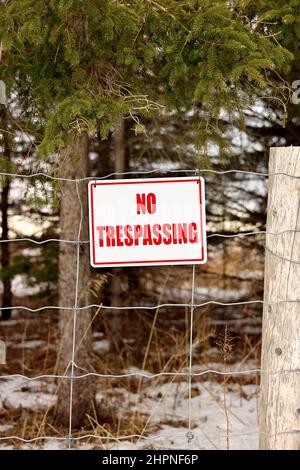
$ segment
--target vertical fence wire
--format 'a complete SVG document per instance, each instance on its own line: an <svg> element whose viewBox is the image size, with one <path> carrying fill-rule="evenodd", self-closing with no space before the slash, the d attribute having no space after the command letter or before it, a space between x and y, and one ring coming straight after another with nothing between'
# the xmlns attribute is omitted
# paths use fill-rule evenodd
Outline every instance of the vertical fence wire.
<svg viewBox="0 0 300 470"><path fill-rule="evenodd" d="M190 444L194 436L192 430L192 389L193 371L192 366L193 366L192 362L193 354L193 326L194 318L195 300L194 302L195 296L195 278L196 266L195 263L192 267L192 278L191 301L190 308L189 331L189 354L188 377L188 425L187 440Z"/></svg>
<svg viewBox="0 0 300 470"><path fill-rule="evenodd" d="M74 305L72 309L73 319L72 342L71 370L70 377L69 420L68 448L71 449L73 444L72 431L73 402L74 381L75 379L74 375L75 367L76 341L76 329L79 297L79 288L80 266L80 253L81 235L83 220L83 207L81 199L78 180L76 180L76 191L78 199L80 211L80 217L76 243L76 271L75 292Z"/></svg>

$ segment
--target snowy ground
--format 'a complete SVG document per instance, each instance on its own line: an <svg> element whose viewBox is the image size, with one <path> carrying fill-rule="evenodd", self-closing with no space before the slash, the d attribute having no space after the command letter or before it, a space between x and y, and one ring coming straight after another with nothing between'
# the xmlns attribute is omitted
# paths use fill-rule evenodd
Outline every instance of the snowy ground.
<svg viewBox="0 0 300 470"><path fill-rule="evenodd" d="M87 440L76 441L75 447L85 449L98 448L121 449L226 449L226 422L224 412L223 388L221 383L208 381L195 383L192 389L191 411L193 439L189 444L187 438L189 407L187 383L182 381L178 382L159 383L155 380L148 380L139 393L133 393L124 388L113 388L105 392L105 397L99 390L97 394L97 400L104 404L109 400L110 405L115 409L115 413L120 416L138 414L144 424L144 429L139 431L144 438L132 440L124 438L124 433L120 433L115 440L106 439L112 435L101 427L96 426L94 433L100 437L95 441ZM230 449L258 449L256 389L254 385L248 385L228 384L228 407L230 419ZM0 382L0 417L3 410L11 409L19 410L24 416L24 431L26 427L26 411L45 410L55 404L54 386L44 381L25 382L22 378L11 378ZM62 440L48 440L29 444L22 444L21 448L61 449L66 447L66 442ZM0 424L0 436L16 435L13 421L9 424ZM11 441L0 440L0 449L14 448ZM102 440L100 436L107 436Z"/></svg>
<svg viewBox="0 0 300 470"><path fill-rule="evenodd" d="M98 436L98 439L84 439L75 442L74 447L87 450L95 448L126 449L225 449L227 438L222 379L217 382L214 375L208 374L202 378L193 382L191 405L191 427L194 438L188 444L187 433L189 426L189 397L187 380L171 376L163 379L144 379L138 393L133 391L138 389L139 378L130 378L127 386L126 381L107 383L104 390L99 382L97 400L103 409L110 407L121 427L110 431L108 423L94 424L94 429L89 428L88 432ZM55 386L48 380L27 381L19 377L0 380L0 450L22 448L63 449L67 447L64 430L60 435L56 429L46 426L46 433L52 436L51 440L40 440L33 443L23 443L16 440L4 440L6 436L37 437L38 429L32 427L28 419L29 414L43 414L56 404ZM257 402L257 390L255 385L249 385L249 375L246 382L241 375L241 380L228 381L227 405L230 422L229 440L231 449L258 449ZM41 338L38 329L41 325L40 315L30 317L30 322L15 309L10 320L1 322L1 326L8 329L9 333L5 334L7 350L15 349L18 355L29 356L31 352L43 349L52 352L55 348L46 335ZM223 314L211 319L213 325L218 328L229 324L238 330L238 337L246 334L260 335L260 318L252 313L235 309L230 316ZM196 296L200 303L210 299L224 301L233 301L242 296L248 295L248 288L231 289L209 286L196 287ZM29 286L27 277L17 275L13 283L14 295L29 296L39 292L39 286ZM103 332L95 332L93 349L96 357L105 356L111 347ZM210 369L222 370L222 363L213 363L220 354L211 346L209 353L209 364L194 366L194 372ZM241 367L245 370L256 368L257 364L250 363L249 354ZM42 318L44 329L48 331L50 324L50 319ZM129 434L138 434L143 437L131 439L125 437ZM251 270L252 277L259 278L261 272ZM161 350L161 358L171 353ZM123 373L140 371L136 369L120 371ZM229 368L235 370L240 366L234 363ZM80 438L86 431L82 432L73 435ZM128 426L123 425L124 417L127 417ZM27 331L27 322L31 328L30 335ZM185 287L190 291L190 280ZM243 271L245 277L249 277L249 272ZM29 375L28 370L24 369L24 373ZM173 291L179 290L177 284ZM52 438L59 435L60 440ZM182 354L189 353L177 350ZM131 417L135 418L131 424ZM127 341L132 341L132 336ZM135 386L129 386L134 382Z"/></svg>

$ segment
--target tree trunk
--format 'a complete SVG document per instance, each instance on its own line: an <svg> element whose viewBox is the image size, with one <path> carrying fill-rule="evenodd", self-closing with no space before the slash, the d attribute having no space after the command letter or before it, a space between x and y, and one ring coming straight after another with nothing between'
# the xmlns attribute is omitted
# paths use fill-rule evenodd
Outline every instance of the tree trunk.
<svg viewBox="0 0 300 470"><path fill-rule="evenodd" d="M261 366L263 371L261 378L260 407L260 448L268 450L300 450L300 436L299 432L300 424L300 377L299 372L300 346L300 233L292 232L279 235L267 235L266 241L265 281L264 300L270 302L293 300L298 302L284 302L272 305L264 305L263 317L262 358ZM282 175L269 177L268 213L267 218L267 232L278 232L291 229L300 231L300 180ZM300 147L294 148L271 148L269 173L287 173L300 177Z"/></svg>
<svg viewBox="0 0 300 470"><path fill-rule="evenodd" d="M89 304L89 290L90 268L88 244L81 244L79 254L79 274L78 299L75 295L77 263L77 246L61 242L59 257L59 305L66 306L71 310L61 310L59 322L60 336L60 345L58 365L58 373L70 375L71 369L73 338L73 325L74 315L76 315L75 354L74 362L80 367L74 367L74 376L91 370L89 357L92 347L91 312L87 310L72 311L72 307L79 307ZM61 196L60 223L60 238L67 240L76 240L80 223L80 207L75 182L63 182ZM87 415L93 414L95 389L94 382L92 377L73 380L72 421L72 428L79 428L84 424ZM67 178L76 178L88 175L88 137L86 136L77 139L74 144L63 156L64 160L63 167L63 176ZM61 425L69 425L70 381L63 379L59 389L57 411L57 419ZM82 226L80 236L80 240L88 240L87 181L77 183L83 210Z"/></svg>
<svg viewBox="0 0 300 470"><path fill-rule="evenodd" d="M123 173L125 170L125 127L124 118L120 117L116 125L116 128L114 134L115 162L115 173ZM122 315L126 312L122 311L112 310L110 320L110 329L111 327L113 345L116 351L120 352L123 346L122 329ZM122 268L113 268L112 273L113 276L110 285L110 292L111 306L120 306L122 301L122 288L121 284L122 272ZM116 175L116 178L122 178L122 175Z"/></svg>
<svg viewBox="0 0 300 470"><path fill-rule="evenodd" d="M8 198L9 196L10 184L8 180L3 187L2 192L1 205L2 227L2 240L8 240L8 205L9 207ZM3 277L3 287L2 304L2 308L9 307L12 305L11 278L5 273ZM1 243L1 261L2 269L7 268L10 264L10 250L9 243ZM4 320L10 318L11 314L11 308L2 310L1 318Z"/></svg>
<svg viewBox="0 0 300 470"><path fill-rule="evenodd" d="M0 206L2 222L2 234L1 239L6 241L9 237L8 216L9 200L10 182L8 178L4 183L2 187L1 204ZM2 281L3 279L3 284L2 307L10 307L12 304L11 279L5 272ZM10 264L10 248L9 243L1 243L1 261L2 269L5 270ZM5 159L8 163L11 161L10 148L8 135L4 132L3 135L3 155ZM11 309L5 309L7 310L2 310L1 317L4 320L10 318L11 314ZM2 120L4 129L6 128L6 113L3 109L1 113L3 118Z"/></svg>

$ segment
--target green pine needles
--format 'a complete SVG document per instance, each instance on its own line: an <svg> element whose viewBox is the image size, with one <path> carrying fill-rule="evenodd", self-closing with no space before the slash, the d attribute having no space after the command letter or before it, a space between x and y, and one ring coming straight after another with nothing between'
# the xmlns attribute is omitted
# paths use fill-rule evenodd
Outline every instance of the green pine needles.
<svg viewBox="0 0 300 470"><path fill-rule="evenodd" d="M253 103L259 93L280 99L283 107L287 97L278 81L278 74L285 73L294 57L290 51L292 38L299 34L300 0L277 1L275 10L271 1L223 0L137 0L125 1L103 0L8 0L1 8L2 21L0 28L2 50L0 79L4 80L10 93L17 92L21 103L27 110L28 119L39 119L45 123L40 153L46 156L65 147L74 134L99 130L105 139L119 115L135 117L138 130L144 128L139 122L140 117L161 111L162 106L184 112L195 108L199 113L197 145L204 150L211 141L221 148L226 147L220 116L226 114L228 122L242 121L245 108Z"/></svg>

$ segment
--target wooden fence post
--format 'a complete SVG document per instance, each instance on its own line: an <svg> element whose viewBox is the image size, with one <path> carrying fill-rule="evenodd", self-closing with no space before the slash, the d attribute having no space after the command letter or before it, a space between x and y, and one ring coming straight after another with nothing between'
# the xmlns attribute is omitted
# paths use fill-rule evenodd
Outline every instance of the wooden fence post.
<svg viewBox="0 0 300 470"><path fill-rule="evenodd" d="M261 379L259 419L260 423L260 448L268 450L300 450L300 292L300 233L291 232L278 235L267 234L266 242L264 301L269 302L275 302L283 300L295 300L299 302L286 302L272 305L264 304L263 315L262 342L262 354L261 367L266 373L262 372ZM300 179L282 175L269 176L269 185L267 223L267 232L278 232L291 229L300 231ZM269 167L269 173L287 173L294 176L300 176L300 147L281 148L271 148ZM294 370L294 372L271 373L279 370ZM299 431L291 433L287 431Z"/></svg>

